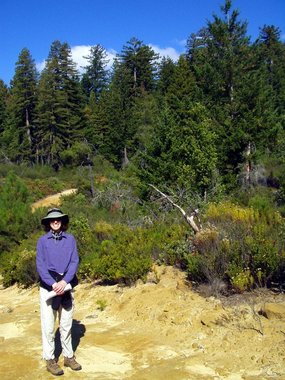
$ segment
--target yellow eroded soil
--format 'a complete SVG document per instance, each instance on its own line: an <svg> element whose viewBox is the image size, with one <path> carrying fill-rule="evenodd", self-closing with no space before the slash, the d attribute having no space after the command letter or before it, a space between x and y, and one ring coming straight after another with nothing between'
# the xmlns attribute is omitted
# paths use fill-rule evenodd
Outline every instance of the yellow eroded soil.
<svg viewBox="0 0 285 380"><path fill-rule="evenodd" d="M148 380L208 380L212 379L243 380L285 379L285 319L282 311L285 306L285 295L261 291L253 296L227 305L214 297L203 298L185 285L183 273L170 267L157 267L156 272L157 284L152 282L140 283L133 287L103 286L88 284L80 284L75 291L76 307L73 331L73 342L77 359L82 364L83 370L77 373L65 368L64 379L88 379L109 380L113 379ZM19 379L34 380L55 378L45 370L45 364L41 358L41 344L38 288L20 289L15 286L0 290L0 380L14 380ZM258 313L267 302L276 307L269 319ZM99 310L97 301L108 304L103 311ZM64 362L61 355L58 363Z"/></svg>

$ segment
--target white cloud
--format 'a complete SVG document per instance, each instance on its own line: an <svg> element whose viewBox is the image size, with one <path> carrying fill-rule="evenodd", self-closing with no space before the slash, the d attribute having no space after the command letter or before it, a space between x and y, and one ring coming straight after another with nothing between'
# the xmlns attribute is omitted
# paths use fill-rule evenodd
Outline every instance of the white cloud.
<svg viewBox="0 0 285 380"><path fill-rule="evenodd" d="M116 58L117 52L113 49L108 49L110 50L106 51L107 55L107 58L109 61L107 65L107 68L111 68L111 67L113 63L115 58Z"/></svg>
<svg viewBox="0 0 285 380"><path fill-rule="evenodd" d="M39 72L40 72L44 69L46 61L44 59L44 61L37 63L36 62L36 67Z"/></svg>
<svg viewBox="0 0 285 380"><path fill-rule="evenodd" d="M84 71L84 68L88 63L85 57L86 57L90 54L90 50L91 46L89 45L80 45L71 47L71 52L72 58L75 63L80 74ZM159 54L161 58L164 57L170 57L173 61L177 61L181 53L178 52L175 48L171 47L162 48L158 46L153 44L148 44L155 52ZM111 68L117 53L114 49L106 49L108 63L107 65L107 69ZM37 62L36 66L39 72L40 72L44 69L46 61Z"/></svg>
<svg viewBox="0 0 285 380"><path fill-rule="evenodd" d="M79 73L81 73L84 71L84 67L87 66L88 63L85 57L89 56L91 46L89 45L77 45L79 46L75 46L71 47L71 53L73 61L75 62ZM110 49L106 51L107 55L106 59L109 61L106 68L110 69L116 56L117 52L113 49ZM37 70L40 72L44 69L46 61L45 60L36 64Z"/></svg>
<svg viewBox="0 0 285 380"><path fill-rule="evenodd" d="M90 50L91 46L85 45L79 45L81 46L77 46L71 47L71 52L73 61L75 62L80 73L81 72L82 72L84 67L88 64L86 58L83 57L87 57L90 53Z"/></svg>
<svg viewBox="0 0 285 380"><path fill-rule="evenodd" d="M162 48L156 45L150 44L148 45L157 53L162 57L168 57L174 61L176 61L179 59L180 53L175 49L171 47Z"/></svg>
<svg viewBox="0 0 285 380"><path fill-rule="evenodd" d="M90 50L91 46L89 45L80 45L82 46L77 46L71 47L72 58L75 63L77 64L77 69L78 69L80 73L84 70L84 67L88 65L88 63L86 57L90 55ZM114 49L105 50L107 55L106 60L108 60L107 69L111 68L112 65L117 53Z"/></svg>

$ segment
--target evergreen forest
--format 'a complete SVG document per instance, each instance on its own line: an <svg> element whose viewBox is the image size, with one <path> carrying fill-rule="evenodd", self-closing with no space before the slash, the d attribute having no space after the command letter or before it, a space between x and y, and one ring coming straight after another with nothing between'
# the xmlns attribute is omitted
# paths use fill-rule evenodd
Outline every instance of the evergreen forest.
<svg viewBox="0 0 285 380"><path fill-rule="evenodd" d="M132 283L145 278L153 263L175 265L187 272L190 280L198 284L207 282L216 291L244 291L259 286L275 286L281 289L285 284L285 46L279 27L272 25L261 25L258 38L252 42L247 33L247 22L241 19L231 0L227 0L200 30L188 35L185 54L181 54L177 62L165 57L159 57L152 48L134 36L125 43L109 70L106 49L99 44L91 47L83 73L78 73L68 42L54 41L51 45L44 69L39 73L31 53L25 46L19 54L14 75L8 87L0 78L0 255L3 284L8 286L16 282L28 286L37 281L34 262L36 240L42 232L39 220L46 210L31 211L31 203L41 197L69 188L77 188L77 194L64 198L62 208L71 216L70 231L76 236L81 259L79 277L83 280L100 279L109 283ZM203 227L199 233L193 234L176 208L150 186L155 186L169 196L189 214L198 209L197 223Z"/></svg>

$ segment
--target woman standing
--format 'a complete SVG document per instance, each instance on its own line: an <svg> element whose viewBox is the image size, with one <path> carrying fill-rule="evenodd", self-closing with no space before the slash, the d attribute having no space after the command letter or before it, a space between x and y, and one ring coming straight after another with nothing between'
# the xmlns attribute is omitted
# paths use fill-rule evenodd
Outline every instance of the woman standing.
<svg viewBox="0 0 285 380"><path fill-rule="evenodd" d="M40 280L40 295L41 321L43 352L43 357L46 361L48 371L55 375L61 375L64 373L58 364L54 354L55 348L55 323L57 315L59 319L59 327L62 350L64 357L64 366L69 367L73 370L80 370L81 366L75 359L72 344L71 335L74 307L74 301L72 292L64 288L73 288L77 283L76 273L79 261L76 242L74 236L66 232L69 220L68 215L64 214L60 209L54 208L49 210L46 216L42 219L41 223L45 226L46 234L39 238L37 245L36 265ZM52 290L55 296L48 299Z"/></svg>

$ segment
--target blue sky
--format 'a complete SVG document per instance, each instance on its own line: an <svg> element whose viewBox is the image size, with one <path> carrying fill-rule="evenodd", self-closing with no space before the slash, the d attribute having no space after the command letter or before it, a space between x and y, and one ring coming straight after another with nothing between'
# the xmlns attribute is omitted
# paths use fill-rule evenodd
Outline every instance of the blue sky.
<svg viewBox="0 0 285 380"><path fill-rule="evenodd" d="M108 51L110 59L121 50L123 46L132 37L136 37L146 44L150 44L156 51L175 59L184 51L187 38L206 24L207 20L212 20L213 13L220 15L220 7L225 0L96 0L1 0L0 7L1 12L0 35L0 78L8 85L14 74L15 67L19 54L23 48L27 48L40 69L49 53L51 43L56 40L67 43L71 46L74 61L84 66L84 61L81 56L87 56L90 46L100 44ZM259 28L265 25L273 25L280 28L282 37L285 42L285 0L232 0L233 9L238 9L240 13L240 20L248 22L248 34L253 40L258 36Z"/></svg>

